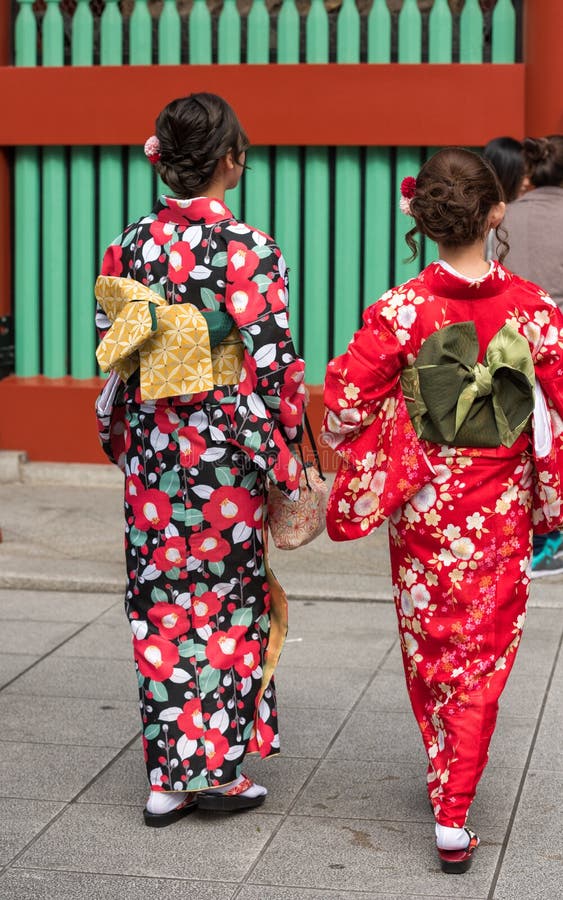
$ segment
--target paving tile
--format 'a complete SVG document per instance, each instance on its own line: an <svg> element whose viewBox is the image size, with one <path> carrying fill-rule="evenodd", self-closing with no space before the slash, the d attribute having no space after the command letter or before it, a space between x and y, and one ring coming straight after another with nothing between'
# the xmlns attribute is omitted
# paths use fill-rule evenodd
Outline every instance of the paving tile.
<svg viewBox="0 0 563 900"><path fill-rule="evenodd" d="M432 825L363 821L352 819L327 819L291 816L284 822L251 875L252 884L280 885L333 890L338 898L345 891L363 892L368 895L386 892L401 897L415 894L441 897L447 888L449 900L486 897L499 853L501 835L482 833L482 843L473 868L461 879L451 879L445 884L435 849Z"/></svg>
<svg viewBox="0 0 563 900"><path fill-rule="evenodd" d="M32 799L69 801L92 780L91 779L118 753L115 749L68 746L66 740L59 745L54 744L47 747L41 744L33 744L18 742L0 742L0 796Z"/></svg>
<svg viewBox="0 0 563 900"><path fill-rule="evenodd" d="M534 678L519 673L519 669L514 668L511 674L504 691L499 700L499 707L502 713L514 716L523 716L537 719L540 712L549 678L549 673L547 669L537 672Z"/></svg>
<svg viewBox="0 0 563 900"><path fill-rule="evenodd" d="M119 602L123 611L123 598L108 594L75 593L54 591L12 590L0 590L0 609L3 620L44 621L56 621L82 623L90 621Z"/></svg>
<svg viewBox="0 0 563 900"><path fill-rule="evenodd" d="M377 635L364 632L342 634L337 632L318 634L307 633L297 634L295 628L291 633L290 639L284 646L280 662L280 666L306 666L310 668L323 667L374 668L379 665L385 656L397 641L396 634L389 632L384 632Z"/></svg>
<svg viewBox="0 0 563 900"><path fill-rule="evenodd" d="M338 729L342 724L346 716L346 711L341 709L321 709L314 707L310 708L301 708L281 709L279 713L280 742L282 755L299 758L319 758L323 756Z"/></svg>
<svg viewBox="0 0 563 900"><path fill-rule="evenodd" d="M415 719L411 712L400 713L384 712L370 708L368 701L365 697L347 722L345 728L331 747L328 754L329 758L338 758L346 760L363 760L368 761L393 759L397 764L407 762L425 766L426 755Z"/></svg>
<svg viewBox="0 0 563 900"><path fill-rule="evenodd" d="M34 655L41 656L51 651L58 645L78 631L82 626L77 623L61 621L36 622L30 621L25 622L13 620L2 620L2 638L3 646L9 647L10 653L15 654Z"/></svg>
<svg viewBox="0 0 563 900"><path fill-rule="evenodd" d="M105 620L93 623L67 642L56 653L68 657L111 659L123 659L132 660L131 631L121 605L119 605L119 624Z"/></svg>
<svg viewBox="0 0 563 900"><path fill-rule="evenodd" d="M198 879L204 881L240 881L255 861L281 819L277 816L248 812L232 817L194 813L167 829L148 829L139 815L129 807L76 804L67 808L63 814L17 861L16 867L26 869L35 868L103 874L137 875L141 872L152 878L162 876L164 867L168 878Z"/></svg>
<svg viewBox="0 0 563 900"><path fill-rule="evenodd" d="M321 600L295 601L290 604L289 613L290 635L296 630L319 633L327 632L341 634L352 630L365 635L369 632L377 635L383 630L397 633L397 623L394 605L390 603L366 602L333 602L327 599Z"/></svg>
<svg viewBox="0 0 563 900"><path fill-rule="evenodd" d="M108 767L81 796L77 803L114 804L141 808L146 801L148 786L145 766L139 740L139 747L125 752ZM244 760L244 771L250 778L267 787L268 797L265 806L259 809L267 814L280 814L286 812L306 781L318 761L314 759L297 759L278 756L265 760L253 755Z"/></svg>
<svg viewBox="0 0 563 900"><path fill-rule="evenodd" d="M65 804L46 801L30 800L24 804L18 799L11 799L1 798L0 803L0 864L5 864L11 861L49 822L63 808Z"/></svg>
<svg viewBox="0 0 563 900"><path fill-rule="evenodd" d="M109 876L35 870L17 870L11 869L0 878L0 896L10 900L146 900L150 897L164 897L168 900L186 900L197 897L197 900L230 900L236 889L236 884L208 883L165 878L161 876L157 879L138 877Z"/></svg>
<svg viewBox="0 0 563 900"><path fill-rule="evenodd" d="M41 657L32 655L4 653L0 654L0 689L15 677L17 676L38 660Z"/></svg>
<svg viewBox="0 0 563 900"><path fill-rule="evenodd" d="M501 709L498 716L496 728L491 741L489 751L489 762L496 766L523 769L527 759L536 724L536 718L514 717Z"/></svg>
<svg viewBox="0 0 563 900"><path fill-rule="evenodd" d="M315 697L315 706L320 707L350 709L367 684L372 675L372 669L324 667L309 668L304 666L283 665L279 667L276 673L276 684L278 703L282 710L292 707L305 707L311 703L311 697Z"/></svg>
<svg viewBox="0 0 563 900"><path fill-rule="evenodd" d="M338 888L334 890L328 890L306 889L302 887L288 887L257 885L248 882L236 896L236 900L421 900L428 899L428 895L407 893L401 892L400 896L396 892L390 893L381 893L377 891L362 892L348 891ZM452 894L436 894L432 893L432 900L451 900ZM478 898L472 895L465 894L463 900L486 900L486 894Z"/></svg>
<svg viewBox="0 0 563 900"><path fill-rule="evenodd" d="M539 898L561 898L563 879L563 834L561 828L561 798L563 791L563 773L530 771L521 798L494 896L495 900L535 900Z"/></svg>
<svg viewBox="0 0 563 900"><path fill-rule="evenodd" d="M0 696L0 719L3 739L9 741L56 744L76 745L96 747L116 747L120 749L131 740L140 729L141 721L135 703L103 700L68 699L14 695L3 692Z"/></svg>
<svg viewBox="0 0 563 900"><path fill-rule="evenodd" d="M133 660L78 659L65 657L55 653L39 663L30 671L14 681L7 687L5 692L11 694L25 694L37 697L41 696L117 700L129 700L135 704L138 699L138 688L134 668Z"/></svg>

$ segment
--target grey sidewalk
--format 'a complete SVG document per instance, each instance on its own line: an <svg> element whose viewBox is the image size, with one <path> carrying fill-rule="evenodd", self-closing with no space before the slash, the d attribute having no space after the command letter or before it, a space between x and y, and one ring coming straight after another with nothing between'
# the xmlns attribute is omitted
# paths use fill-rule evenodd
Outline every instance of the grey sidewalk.
<svg viewBox="0 0 563 900"><path fill-rule="evenodd" d="M389 580L385 533L353 544L333 545L324 537L310 548L274 556L274 569L290 594L290 633L277 676L282 756L264 763L251 757L245 769L269 787L269 798L262 810L225 818L199 813L161 832L145 828L140 817L146 794L128 629L122 609L121 504L119 481L110 477L110 487L86 486L88 469L67 469L61 485L46 483L61 471L27 468L25 483L0 485L0 604L3 652L0 661L0 831L0 899L5 900L107 900L150 897L189 900L346 900L417 897L512 900L560 897L563 893L563 852L561 801L563 790L562 710L563 664L558 655L563 636L563 578L554 576L535 583L525 636L501 709L489 762L470 816L483 841L470 874L457 878L440 874L432 841L432 821L424 791L424 753L404 687Z"/></svg>

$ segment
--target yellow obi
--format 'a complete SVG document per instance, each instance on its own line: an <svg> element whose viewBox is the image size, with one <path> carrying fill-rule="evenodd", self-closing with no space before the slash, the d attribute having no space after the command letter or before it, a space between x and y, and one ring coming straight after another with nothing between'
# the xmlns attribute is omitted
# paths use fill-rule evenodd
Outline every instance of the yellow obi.
<svg viewBox="0 0 563 900"><path fill-rule="evenodd" d="M110 276L100 276L95 283L95 297L112 324L95 352L102 371L115 370L125 382L139 367L141 398L147 400L197 393L212 390L215 386L238 384L244 355L244 345L235 326L224 339L212 349L208 324L205 314L192 304L170 304L151 289L132 279Z"/></svg>

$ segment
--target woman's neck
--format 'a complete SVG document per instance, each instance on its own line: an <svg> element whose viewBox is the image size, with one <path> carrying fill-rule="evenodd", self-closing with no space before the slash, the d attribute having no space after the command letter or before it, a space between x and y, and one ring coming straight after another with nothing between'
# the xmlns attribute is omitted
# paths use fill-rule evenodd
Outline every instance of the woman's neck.
<svg viewBox="0 0 563 900"><path fill-rule="evenodd" d="M478 278L488 273L490 269L490 263L485 260L484 249L484 241L479 241L472 245L461 247L456 247L446 246L439 244L438 247L440 258L446 262L459 273L469 278Z"/></svg>

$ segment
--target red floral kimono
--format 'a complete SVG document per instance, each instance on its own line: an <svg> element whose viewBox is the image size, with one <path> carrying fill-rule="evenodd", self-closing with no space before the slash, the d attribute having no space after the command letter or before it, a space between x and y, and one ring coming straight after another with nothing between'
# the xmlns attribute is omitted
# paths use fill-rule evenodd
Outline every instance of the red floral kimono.
<svg viewBox="0 0 563 900"><path fill-rule="evenodd" d="M356 442L363 447L354 456L356 471L328 509L336 529L347 519L356 537L370 529L370 515L376 515L387 462L383 450L369 447L368 432L394 413L398 381L403 370L412 366L427 337L455 323L475 323L481 364L493 336L508 324L527 339L537 380L543 389L559 454L551 472L536 474L529 428L509 447L463 447L420 441L418 449L396 429L393 455L405 463L404 502L390 514L389 533L393 585L408 692L428 755L428 790L437 821L445 826L463 827L487 758L501 694L514 661L524 623L530 578L532 518L538 479L548 483L551 511L558 513L561 503L559 478L563 406L563 317L553 301L538 287L510 273L496 262L486 276L471 283L435 262L414 279L390 291L364 313L364 323L344 355L330 362L325 385L325 428L329 442L349 460ZM425 468L424 486L411 497L408 478L418 479Z"/></svg>
<svg viewBox="0 0 563 900"><path fill-rule="evenodd" d="M153 790L196 791L235 780L247 751L265 756L279 752L276 700L272 673L285 632L285 599L268 568L262 536L267 478L290 494L298 488L300 468L286 446L299 435L304 397L304 363L295 353L288 324L286 266L280 250L270 237L235 219L221 200L210 198L183 200L161 197L152 213L127 228L106 252L101 274L136 279L164 296L170 304L189 302L199 309L224 310L233 318L245 348L239 380L202 393L148 401L141 398L138 373L132 375L125 386L121 419L114 423L111 451L125 471L125 543L128 580L125 605L132 631L148 777ZM99 307L96 321L102 336L111 324Z"/></svg>

